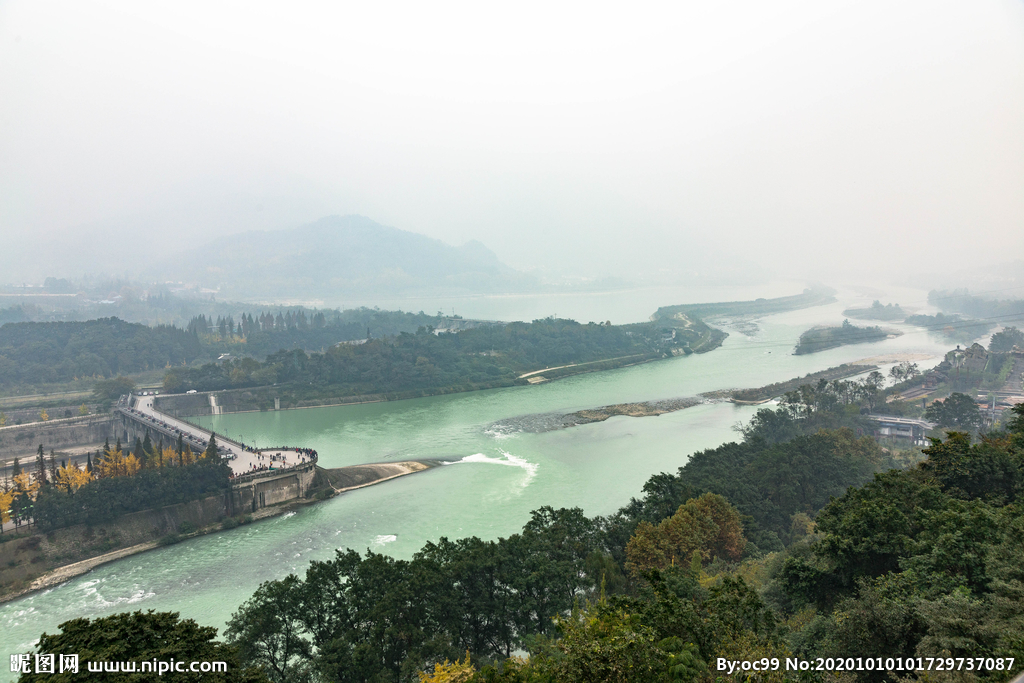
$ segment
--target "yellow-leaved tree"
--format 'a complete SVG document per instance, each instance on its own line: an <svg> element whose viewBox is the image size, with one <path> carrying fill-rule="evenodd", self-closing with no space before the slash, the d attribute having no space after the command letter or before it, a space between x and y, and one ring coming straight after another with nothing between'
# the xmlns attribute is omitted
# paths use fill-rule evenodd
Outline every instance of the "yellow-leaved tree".
<svg viewBox="0 0 1024 683"><path fill-rule="evenodd" d="M11 509L14 498L14 494L13 491L0 491L0 525L5 524L11 520Z"/></svg>
<svg viewBox="0 0 1024 683"><path fill-rule="evenodd" d="M120 447L115 447L103 453L99 463L99 472L103 478L126 476L126 469L125 458Z"/></svg>
<svg viewBox="0 0 1024 683"><path fill-rule="evenodd" d="M182 454L181 459L181 463L184 465L188 465L193 464L196 460L195 456L188 444L185 444Z"/></svg>
<svg viewBox="0 0 1024 683"><path fill-rule="evenodd" d="M717 557L733 561L739 560L746 545L739 513L723 496L707 493L681 505L675 514L656 525L645 521L640 523L627 545L626 552L627 558L626 569L636 576L652 569L662 569L674 565L688 566L697 562L704 564Z"/></svg>
<svg viewBox="0 0 1024 683"><path fill-rule="evenodd" d="M40 485L38 481L27 472L22 472L13 478L13 488L11 492L15 499L24 497L30 500L34 500Z"/></svg>
<svg viewBox="0 0 1024 683"><path fill-rule="evenodd" d="M58 469L58 474L56 483L57 487L64 490L69 493L73 493L92 480L91 474L83 469L74 464L69 464Z"/></svg>
<svg viewBox="0 0 1024 683"><path fill-rule="evenodd" d="M84 416L89 414L89 410L87 405L84 403L80 406L79 410L79 414L80 416Z"/></svg>
<svg viewBox="0 0 1024 683"><path fill-rule="evenodd" d="M419 683L466 683L472 678L476 671L470 661L470 656L467 650L465 661L461 662L457 660L450 663L447 659L443 663L435 663L433 672L418 671Z"/></svg>
<svg viewBox="0 0 1024 683"><path fill-rule="evenodd" d="M142 464L138 457L132 452L125 460L125 476L135 476L141 469Z"/></svg>
<svg viewBox="0 0 1024 683"><path fill-rule="evenodd" d="M48 414L46 410L44 408L40 413L40 420L43 421L47 421L50 419Z"/></svg>
<svg viewBox="0 0 1024 683"><path fill-rule="evenodd" d="M174 464L177 455L176 450L172 447L165 447L162 451L157 453L155 466L160 468L170 466Z"/></svg>

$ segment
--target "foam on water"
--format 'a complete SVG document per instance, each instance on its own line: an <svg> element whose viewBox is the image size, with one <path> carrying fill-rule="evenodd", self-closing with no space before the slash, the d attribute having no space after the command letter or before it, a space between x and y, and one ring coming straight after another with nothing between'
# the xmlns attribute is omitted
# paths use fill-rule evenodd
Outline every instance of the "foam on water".
<svg viewBox="0 0 1024 683"><path fill-rule="evenodd" d="M397 540L397 536L390 534L384 534L382 535L377 535L373 541L373 545L378 546L382 546L387 543L393 542Z"/></svg>
<svg viewBox="0 0 1024 683"><path fill-rule="evenodd" d="M515 467L523 469L527 473L519 485L520 489L524 488L535 478L539 465L536 463L532 463L520 457L503 450L499 449L502 457L498 458L491 457L482 453L478 453L464 457L457 461L444 461L443 465L451 465L463 463L482 463Z"/></svg>
<svg viewBox="0 0 1024 683"><path fill-rule="evenodd" d="M492 438L500 440L513 437L522 432L522 430L514 426L497 423L484 430L484 433Z"/></svg>

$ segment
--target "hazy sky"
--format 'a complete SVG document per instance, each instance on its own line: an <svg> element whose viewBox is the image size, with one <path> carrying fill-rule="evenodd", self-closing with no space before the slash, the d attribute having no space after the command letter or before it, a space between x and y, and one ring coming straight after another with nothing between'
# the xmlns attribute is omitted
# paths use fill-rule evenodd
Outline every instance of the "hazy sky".
<svg viewBox="0 0 1024 683"><path fill-rule="evenodd" d="M939 262L978 262L1024 255L1024 4L1020 0L804 1L629 3L499 3L111 2L26 0L0 3L0 280L58 274L32 253L62 245L94 262L97 255L80 247L100 234L103 254L131 255L122 234L129 229L160 249L246 229L288 227L326 215L355 213L456 244L479 238L510 265L595 274L634 274L645 262L660 271L742 260L779 263L821 273L859 261L912 267Z"/></svg>

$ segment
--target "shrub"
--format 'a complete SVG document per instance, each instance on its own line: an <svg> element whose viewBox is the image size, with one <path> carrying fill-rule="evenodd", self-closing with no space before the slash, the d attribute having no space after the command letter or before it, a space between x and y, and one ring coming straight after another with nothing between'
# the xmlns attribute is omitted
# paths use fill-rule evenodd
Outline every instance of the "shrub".
<svg viewBox="0 0 1024 683"><path fill-rule="evenodd" d="M182 539L180 535L172 532L164 536L157 541L158 546L167 546L175 544L181 541Z"/></svg>

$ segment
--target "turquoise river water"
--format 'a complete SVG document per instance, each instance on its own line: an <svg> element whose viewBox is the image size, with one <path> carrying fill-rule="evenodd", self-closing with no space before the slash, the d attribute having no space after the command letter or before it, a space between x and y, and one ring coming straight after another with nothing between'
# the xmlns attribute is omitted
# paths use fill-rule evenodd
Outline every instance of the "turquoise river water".
<svg viewBox="0 0 1024 683"><path fill-rule="evenodd" d="M369 549L407 558L430 539L474 535L491 539L517 532L533 510L543 505L580 507L589 515L611 513L637 495L650 474L678 469L693 451L716 446L735 437L734 426L750 418L755 409L724 403L707 403L666 415L641 418L616 417L600 423L540 433L521 429L533 414L570 411L617 403L690 396L714 389L760 386L844 363L885 354L917 354L922 368L936 364L949 345L932 335L910 327L886 325L907 332L902 336L871 344L849 346L805 356L791 355L797 336L811 325L841 322L843 307L868 303L872 297L844 291L840 303L760 318L753 334L742 334L730 320L716 323L731 333L722 348L706 354L672 359L536 385L395 402L201 418L204 427L256 444L295 444L318 449L323 467L433 457L451 464L345 494L279 517L112 562L56 587L0 606L0 654L30 651L39 634L70 618L141 609L170 610L221 629L234 610L264 581L304 572L309 560L328 558L339 548ZM654 309L632 312L623 307L617 320L642 319ZM901 302L921 301L924 294L903 292Z"/></svg>

